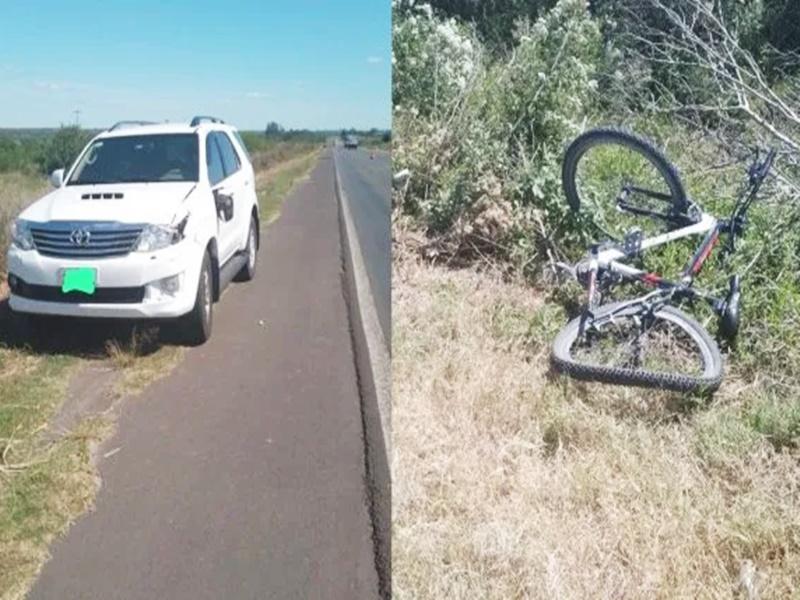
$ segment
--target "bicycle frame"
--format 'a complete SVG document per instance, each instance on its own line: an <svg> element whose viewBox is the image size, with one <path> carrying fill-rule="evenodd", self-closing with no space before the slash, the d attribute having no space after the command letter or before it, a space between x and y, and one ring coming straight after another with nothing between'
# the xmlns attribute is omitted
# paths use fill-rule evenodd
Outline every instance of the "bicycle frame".
<svg viewBox="0 0 800 600"><path fill-rule="evenodd" d="M588 263L588 287L587 316L591 315L592 308L596 306L598 274L604 271L616 274L624 281L638 281L657 290L642 297L633 299L625 304L654 302L667 296L675 296L685 298L699 298L709 303L718 312L724 309L725 301L692 287L693 281L719 240L721 234L729 229L728 222L706 213L701 213L699 220L695 223L641 241L637 253L664 245L680 239L704 234L703 240L686 265L679 281L671 281L656 273L643 270L624 264L621 260L631 256L618 247L610 247L599 251L593 250Z"/></svg>
<svg viewBox="0 0 800 600"><path fill-rule="evenodd" d="M698 223L643 240L640 247L641 251L655 248L680 239L696 235L706 234L700 246L690 260L683 272L681 284L672 283L655 273L644 271L618 261L626 257L626 253L617 248L610 248L600 251L596 258L598 267L618 274L628 280L637 280L651 287L673 287L690 284L693 277L697 275L719 239L720 235L725 230L725 223L708 214L704 214Z"/></svg>
<svg viewBox="0 0 800 600"><path fill-rule="evenodd" d="M720 299L692 287L694 279L718 242L722 233L730 235L729 248L733 250L733 241L741 229L744 217L771 167L777 151L771 149L763 163L754 162L748 170L749 186L742 194L730 219L720 219L701 211L695 222L650 238L633 240L634 250L629 249L626 235L625 248L609 247L599 250L597 244L592 247L588 262L588 288L587 317L597 304L597 293L598 275L605 271L613 273L624 281L638 281L656 290L624 304L646 303L669 297L694 299L699 298L709 303L720 316L725 311L730 296L734 291L732 287L728 299ZM621 262L644 251L693 235L704 235L700 244L686 265L678 281L671 281L658 274L635 268ZM644 214L631 209L623 196L618 202L618 208L636 214ZM636 187L622 191L644 191ZM674 224L682 224L680 220L671 219ZM659 197L657 193L648 193L652 196ZM581 263L575 268L577 272ZM582 264L586 265L585 258Z"/></svg>

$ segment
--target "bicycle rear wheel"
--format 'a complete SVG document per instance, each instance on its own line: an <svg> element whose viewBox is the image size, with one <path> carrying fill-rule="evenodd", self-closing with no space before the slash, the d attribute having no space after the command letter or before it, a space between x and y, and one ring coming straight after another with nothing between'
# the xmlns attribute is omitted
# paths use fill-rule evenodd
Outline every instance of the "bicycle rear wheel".
<svg viewBox="0 0 800 600"><path fill-rule="evenodd" d="M686 392L712 391L719 387L722 377L722 359L717 345L698 322L675 307L665 306L658 308L649 316L642 305L620 302L606 305L596 309L584 335L580 335L581 316L569 322L555 339L552 352L552 364L557 370L577 379ZM646 327L642 327L643 319L649 320Z"/></svg>
<svg viewBox="0 0 800 600"><path fill-rule="evenodd" d="M626 232L638 227L646 234L659 233L674 227L670 220L647 217L646 212L674 215L686 214L689 203L677 170L657 148L647 140L628 131L609 127L589 130L574 140L566 150L562 170L562 182L567 200L573 210L586 212L602 232L612 240L621 240ZM619 199L622 194L625 198L623 204L627 209L620 209Z"/></svg>

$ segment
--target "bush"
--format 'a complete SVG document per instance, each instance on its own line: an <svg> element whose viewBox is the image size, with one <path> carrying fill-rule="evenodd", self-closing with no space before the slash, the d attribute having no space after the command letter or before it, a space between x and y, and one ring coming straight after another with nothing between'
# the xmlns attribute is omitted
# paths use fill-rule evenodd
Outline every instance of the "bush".
<svg viewBox="0 0 800 600"><path fill-rule="evenodd" d="M76 126L62 126L46 143L39 161L42 173L48 173L61 168L68 169L77 158L91 138L91 133Z"/></svg>
<svg viewBox="0 0 800 600"><path fill-rule="evenodd" d="M37 139L22 139L5 135L0 136L0 173L16 171L24 171L26 172L38 170L38 160L41 153L41 141Z"/></svg>
<svg viewBox="0 0 800 600"><path fill-rule="evenodd" d="M413 107L423 116L437 114L440 110L449 108L458 95L464 91L479 66L478 45L470 30L453 19L442 20L435 18L429 4L397 14L393 30L393 107Z"/></svg>
<svg viewBox="0 0 800 600"><path fill-rule="evenodd" d="M393 158L397 170L408 168L413 175L398 204L419 218L430 233L449 236L460 252L467 246L479 251L500 252L523 263L540 249L528 240L552 232L568 214L560 193L560 158L564 144L575 134L586 115L590 113L596 96L595 74L602 47L599 29L591 17L583 0L561 0L551 11L534 23L522 22L517 29L514 53L490 61L481 59L482 53L466 29L448 21L439 21L424 7L402 17L395 23L395 139ZM460 53L468 55L467 66L459 70L449 65ZM432 97L434 86L445 92ZM449 51L432 55L446 45Z"/></svg>
<svg viewBox="0 0 800 600"><path fill-rule="evenodd" d="M555 0L482 0L478 2L471 0L431 0L431 5L438 14L456 17L473 22L482 41L493 51L502 51L509 48L513 41L513 34L520 18L535 19L555 4Z"/></svg>

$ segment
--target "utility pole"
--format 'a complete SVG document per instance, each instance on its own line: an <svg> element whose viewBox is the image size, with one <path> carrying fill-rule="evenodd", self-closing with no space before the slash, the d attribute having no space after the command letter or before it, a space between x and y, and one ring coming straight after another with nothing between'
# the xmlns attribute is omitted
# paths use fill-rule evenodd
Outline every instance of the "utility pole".
<svg viewBox="0 0 800 600"><path fill-rule="evenodd" d="M79 121L79 117L82 111L79 109L77 109L72 112L75 114L75 126L78 127L80 126Z"/></svg>

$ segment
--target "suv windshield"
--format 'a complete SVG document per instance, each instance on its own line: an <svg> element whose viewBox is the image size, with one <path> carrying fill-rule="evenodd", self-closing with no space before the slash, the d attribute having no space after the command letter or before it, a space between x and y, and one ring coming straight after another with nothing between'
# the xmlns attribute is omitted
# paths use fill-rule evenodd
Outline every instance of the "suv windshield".
<svg viewBox="0 0 800 600"><path fill-rule="evenodd" d="M96 140L82 155L67 185L109 184L114 183L190 181L198 181L198 139L196 134L156 134L150 135L115 137Z"/></svg>

